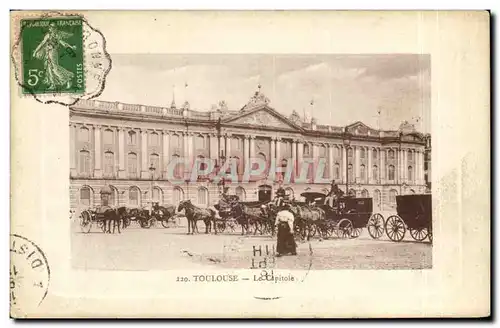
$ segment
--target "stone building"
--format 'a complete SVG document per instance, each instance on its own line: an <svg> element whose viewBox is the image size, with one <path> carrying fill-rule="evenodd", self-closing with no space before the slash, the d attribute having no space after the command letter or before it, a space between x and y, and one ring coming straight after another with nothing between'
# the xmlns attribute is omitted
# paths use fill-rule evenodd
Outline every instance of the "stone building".
<svg viewBox="0 0 500 328"><path fill-rule="evenodd" d="M167 169L174 159L186 158L193 162L199 159L211 159L219 170L229 158L236 164L237 181L224 181L231 194L236 194L246 201L264 200L272 196L280 183L292 197L299 198L301 193L308 190L326 192L332 179L344 190L359 197L373 197L375 210L389 210L394 208L396 194L425 193L424 154L426 143L424 136L415 130L414 126L404 121L398 131L382 131L371 128L361 122L356 122L344 127L317 124L316 120L305 121L295 112L287 118L271 107L269 100L259 89L240 110L229 110L223 101L209 111L193 111L186 102L179 109L173 101L170 107L158 107L83 99L70 108L70 199L72 208L100 206L100 190L106 186L112 190L109 200L110 206L146 206L151 200L166 204L177 204L180 200L190 198L196 205L207 206L216 203L220 195L220 183L214 179L214 174L203 175L192 181L192 165L176 165L174 170L175 184ZM269 175L269 167L261 174L246 181L242 177L252 158L257 158L269 164L284 167L291 164L293 174L290 181L279 175ZM310 165L306 172L306 180L299 183L296 177L304 165L308 162L325 164L318 174L318 166ZM314 178L320 174L320 181Z"/></svg>

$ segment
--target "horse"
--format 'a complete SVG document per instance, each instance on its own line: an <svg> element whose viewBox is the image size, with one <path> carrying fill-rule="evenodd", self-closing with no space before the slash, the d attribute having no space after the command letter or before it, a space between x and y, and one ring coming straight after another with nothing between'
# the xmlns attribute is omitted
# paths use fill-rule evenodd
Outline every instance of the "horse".
<svg viewBox="0 0 500 328"><path fill-rule="evenodd" d="M206 229L205 233L207 234L211 228L211 223L214 222L215 227L215 211L211 209L200 208L191 203L191 200L184 200L179 203L177 207L178 211L184 210L188 223L188 235L197 232L198 234L197 221L202 220L204 221Z"/></svg>
<svg viewBox="0 0 500 328"><path fill-rule="evenodd" d="M118 229L118 233L121 233L120 229L120 225L121 221L125 219L127 216L128 212L126 207L120 207L115 209L111 208L105 210L103 214L104 218L103 220L104 230L105 233L111 233L111 228L111 223L113 223L113 231L112 233L116 233L115 232L116 227Z"/></svg>
<svg viewBox="0 0 500 328"><path fill-rule="evenodd" d="M161 221L163 226L166 227L168 220L174 217L176 213L176 206L172 205L166 206L168 207L161 206L157 203L154 203L153 207L152 208L152 216L155 216L158 221Z"/></svg>
<svg viewBox="0 0 500 328"><path fill-rule="evenodd" d="M304 240L307 236L307 240L310 240L311 232L313 226L315 225L319 227L318 225L325 220L326 215L324 210L318 207L313 207L306 205L301 205L293 202L289 209L293 213L296 220L295 225L295 232Z"/></svg>

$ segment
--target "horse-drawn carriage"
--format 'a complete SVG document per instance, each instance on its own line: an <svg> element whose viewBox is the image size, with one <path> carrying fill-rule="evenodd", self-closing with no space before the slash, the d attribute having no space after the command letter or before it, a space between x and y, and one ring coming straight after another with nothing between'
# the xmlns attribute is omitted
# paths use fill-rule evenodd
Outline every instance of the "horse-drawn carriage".
<svg viewBox="0 0 500 328"><path fill-rule="evenodd" d="M383 216L379 213L373 213L373 204L371 198L357 198L350 196L342 196L337 198L333 204L326 202L326 194L315 192L305 192L300 195L306 199L306 206L319 208L324 211L324 219L314 222L309 232L313 237L316 233L325 238L335 235L340 238L356 238L360 235L362 228L366 227L370 235L373 239L377 239L382 236L384 229L384 221Z"/></svg>
<svg viewBox="0 0 500 328"><path fill-rule="evenodd" d="M413 194L411 195L406 195L396 196L397 211L398 215L393 215L388 218L385 224L386 235L393 241L399 242L399 241L403 240L407 229L414 240L422 241L428 238L432 243L432 209L431 194Z"/></svg>
<svg viewBox="0 0 500 328"><path fill-rule="evenodd" d="M93 209L87 209L82 211L80 215L80 228L83 233L89 233L91 230L93 225L97 225L103 232L111 232L111 223L114 222L113 231L117 226L120 233L120 222L126 215L125 208L113 208L109 206L104 205ZM106 224L109 223L109 226Z"/></svg>

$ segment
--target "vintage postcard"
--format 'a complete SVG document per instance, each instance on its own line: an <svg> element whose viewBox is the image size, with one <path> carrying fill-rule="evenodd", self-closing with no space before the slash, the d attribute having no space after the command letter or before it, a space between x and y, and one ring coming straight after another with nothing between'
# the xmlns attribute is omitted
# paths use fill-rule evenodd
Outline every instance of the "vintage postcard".
<svg viewBox="0 0 500 328"><path fill-rule="evenodd" d="M490 315L489 18L488 12L346 12L116 11L12 11L11 16L11 157L10 305L13 318L151 318L312 318L484 317Z"/></svg>

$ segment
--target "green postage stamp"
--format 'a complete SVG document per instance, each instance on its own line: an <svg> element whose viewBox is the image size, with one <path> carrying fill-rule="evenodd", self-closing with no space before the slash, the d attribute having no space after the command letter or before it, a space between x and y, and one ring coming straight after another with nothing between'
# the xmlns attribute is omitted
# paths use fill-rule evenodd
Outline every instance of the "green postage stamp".
<svg viewBox="0 0 500 328"><path fill-rule="evenodd" d="M82 18L77 16L42 18L34 19L21 19L22 87L22 92L26 94L65 93L80 94L85 93L85 78L83 44L83 27Z"/></svg>

